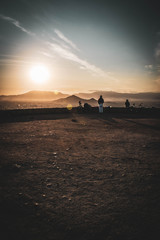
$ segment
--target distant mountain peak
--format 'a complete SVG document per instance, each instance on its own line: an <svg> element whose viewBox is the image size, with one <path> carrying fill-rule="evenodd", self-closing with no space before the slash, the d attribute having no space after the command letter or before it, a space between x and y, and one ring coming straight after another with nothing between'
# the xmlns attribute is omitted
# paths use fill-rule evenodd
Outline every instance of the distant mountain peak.
<svg viewBox="0 0 160 240"><path fill-rule="evenodd" d="M75 95L70 95L72 96L68 96L67 99L81 99L81 98Z"/></svg>
<svg viewBox="0 0 160 240"><path fill-rule="evenodd" d="M35 100L42 101L50 101L60 98L69 96L67 95L69 94L64 94L60 92L50 91L33 90L29 91L25 93L17 95L1 96L1 100L5 100L18 101L37 101Z"/></svg>

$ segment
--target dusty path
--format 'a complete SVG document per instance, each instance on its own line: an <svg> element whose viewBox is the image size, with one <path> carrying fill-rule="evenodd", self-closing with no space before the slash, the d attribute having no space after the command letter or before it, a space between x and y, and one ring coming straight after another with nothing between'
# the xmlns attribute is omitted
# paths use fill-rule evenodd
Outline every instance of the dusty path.
<svg viewBox="0 0 160 240"><path fill-rule="evenodd" d="M63 118L52 120L39 120L26 122L0 123L1 133L0 147L1 161L0 165L1 181L1 197L0 201L1 213L1 234L3 234L3 240L9 239L44 240L52 239L57 240L65 239L86 240L113 240L124 239L128 240L157 239L160 227L160 216L159 212L160 206L160 163L159 159L160 149L160 123L158 119L115 118L111 116L87 115L74 114Z"/></svg>

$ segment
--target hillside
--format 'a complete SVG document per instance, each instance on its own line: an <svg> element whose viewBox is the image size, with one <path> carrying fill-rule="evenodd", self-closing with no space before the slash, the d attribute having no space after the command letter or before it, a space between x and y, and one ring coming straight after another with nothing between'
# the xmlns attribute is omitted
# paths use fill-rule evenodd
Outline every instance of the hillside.
<svg viewBox="0 0 160 240"><path fill-rule="evenodd" d="M149 100L156 101L160 100L160 93L147 92L137 93L121 93L110 91L94 91L96 92L88 93L79 93L75 95L82 98L93 98L98 99L101 94L105 100L107 100L111 101L116 99L117 100L121 101L128 98L128 99L132 100L136 100L151 101Z"/></svg>
<svg viewBox="0 0 160 240"><path fill-rule="evenodd" d="M87 103L91 105L92 106L97 106L97 100L93 99L95 98L88 99L84 99L74 95L70 96L69 96L65 98L63 98L53 101L53 105L57 107L65 107L69 104L70 104L74 107L79 106L79 101L81 101L82 105L85 103Z"/></svg>
<svg viewBox="0 0 160 240"><path fill-rule="evenodd" d="M1 95L0 98L1 101L50 101L58 99L64 97L69 96L66 94L64 94L60 92L48 91L30 91L28 92L23 94L15 95L11 95L5 96L7 95Z"/></svg>
<svg viewBox="0 0 160 240"><path fill-rule="evenodd" d="M128 99L133 100L153 101L160 101L160 93L147 92L137 93L121 93L110 91L97 91L90 93L78 93L74 95L70 96L68 94L64 94L60 92L48 91L30 91L25 93L17 95L1 95L0 97L0 101L48 101L57 100L61 98L70 97L65 100L69 101L68 100L72 102L78 101L85 101L85 102L89 100L93 104L95 104L95 99L98 99L101 94L106 101L123 101L128 98Z"/></svg>
<svg viewBox="0 0 160 240"><path fill-rule="evenodd" d="M76 108L79 104L80 100L83 106L85 102L93 106L97 106L97 100L101 94L105 100L104 107L108 106L117 107L124 107L124 101L128 98L131 104L137 107L139 106L148 107L160 107L160 93L154 93L150 92L146 93L121 93L109 91L97 91L90 93L80 93L73 95L69 96L68 94L64 94L60 92L48 91L30 91L23 94L15 95L0 95L0 109L11 109L24 108L22 109L31 108L44 108L61 107L65 107L69 104Z"/></svg>

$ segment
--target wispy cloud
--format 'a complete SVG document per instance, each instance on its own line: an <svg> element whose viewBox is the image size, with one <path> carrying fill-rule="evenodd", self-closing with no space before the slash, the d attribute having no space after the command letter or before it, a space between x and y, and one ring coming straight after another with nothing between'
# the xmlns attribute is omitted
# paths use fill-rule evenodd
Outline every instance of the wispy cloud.
<svg viewBox="0 0 160 240"><path fill-rule="evenodd" d="M20 24L19 21L16 20L10 17L2 15L3 14L0 14L0 18L7 21L11 23L21 30L22 31L32 36L36 36L35 35L33 32L29 31Z"/></svg>
<svg viewBox="0 0 160 240"><path fill-rule="evenodd" d="M22 58L21 56L13 55L0 54L0 65L23 65L36 63L30 58L24 57Z"/></svg>
<svg viewBox="0 0 160 240"><path fill-rule="evenodd" d="M77 50L78 52L80 51L78 47L70 40L66 37L65 36L62 32L57 29L54 30L54 31L58 37L64 41L65 43L65 44L54 38L51 39L54 41L47 41L46 43L50 50L59 55L61 58L66 59L70 61L79 65L80 69L89 71L92 75L110 79L116 81L117 81L116 77L115 79L113 75L104 71L98 67L79 57L78 54L72 52L74 51L71 50Z"/></svg>
<svg viewBox="0 0 160 240"><path fill-rule="evenodd" d="M47 42L49 48L56 53L61 57L68 60L76 63L79 64L81 69L84 69L89 71L93 74L103 77L108 77L113 79L114 78L99 68L92 64L91 64L85 60L84 60L80 58L75 54L69 50L66 49L59 45L55 43Z"/></svg>
<svg viewBox="0 0 160 240"><path fill-rule="evenodd" d="M66 37L65 37L63 33L56 29L54 31L60 39L61 39L68 44L74 49L78 51L80 51L78 47L70 40Z"/></svg>
<svg viewBox="0 0 160 240"><path fill-rule="evenodd" d="M98 67L90 63L86 60L82 59L78 56L78 54L73 53L72 50L80 51L78 47L60 31L57 29L54 30L59 39L53 37L48 41L44 39L39 40L44 46L46 50L45 51L41 51L41 54L45 56L50 58L54 58L54 55L52 55L52 51L55 55L55 53L59 56L64 59L66 59L79 65L79 66L82 70L86 70L90 72L93 75L105 78L108 78L117 81L117 80L112 74L108 73L107 73ZM36 34L28 30L22 26L20 22L10 17L0 14L0 18L11 23L22 31L29 35L33 37L37 36ZM17 61L10 61L10 63L18 63L18 59ZM29 62L21 61L21 63L27 63ZM63 42L59 41L60 38ZM3 63L5 62L7 61L3 61ZM1 63L2 65L2 60Z"/></svg>
<svg viewBox="0 0 160 240"><path fill-rule="evenodd" d="M153 65L145 65L145 68L148 69L152 69L153 67Z"/></svg>
<svg viewBox="0 0 160 240"><path fill-rule="evenodd" d="M34 62L22 60L8 59L0 59L0 65L24 65L34 63Z"/></svg>
<svg viewBox="0 0 160 240"><path fill-rule="evenodd" d="M46 57L50 58L55 59L55 56L54 56L46 51L45 50L37 52L45 56Z"/></svg>

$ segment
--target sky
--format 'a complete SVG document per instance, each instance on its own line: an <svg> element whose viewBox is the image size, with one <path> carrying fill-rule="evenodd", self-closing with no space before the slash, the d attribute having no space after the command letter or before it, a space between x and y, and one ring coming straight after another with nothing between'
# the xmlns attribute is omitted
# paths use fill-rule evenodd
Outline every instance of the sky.
<svg viewBox="0 0 160 240"><path fill-rule="evenodd" d="M32 90L46 90L53 91L55 90L68 93L85 92L100 90L123 92L160 92L160 40L159 1L154 1L136 0L132 1L104 0L83 0L79 1L73 0L6 0L2 0L0 12L0 94L17 94ZM38 65L45 69L49 73L44 81L34 81L31 71ZM43 74L40 68L36 76L39 80Z"/></svg>

